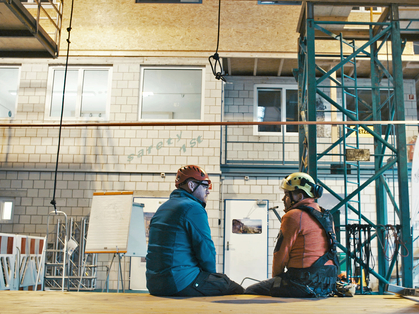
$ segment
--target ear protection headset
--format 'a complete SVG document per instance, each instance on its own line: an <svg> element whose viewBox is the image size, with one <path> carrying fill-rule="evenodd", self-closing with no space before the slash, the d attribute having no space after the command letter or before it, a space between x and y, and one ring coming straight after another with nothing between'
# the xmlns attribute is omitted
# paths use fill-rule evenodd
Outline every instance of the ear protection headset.
<svg viewBox="0 0 419 314"><path fill-rule="evenodd" d="M303 187L306 183L307 184L311 187L311 191L313 195L314 198L316 199L321 197L323 193L323 187L319 185L313 183L306 179L307 178L302 178L300 182L300 183Z"/></svg>

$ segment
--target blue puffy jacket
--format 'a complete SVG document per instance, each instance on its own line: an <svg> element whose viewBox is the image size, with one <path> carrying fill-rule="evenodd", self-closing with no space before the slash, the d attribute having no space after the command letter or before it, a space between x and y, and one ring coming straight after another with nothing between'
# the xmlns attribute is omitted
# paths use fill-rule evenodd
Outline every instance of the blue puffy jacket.
<svg viewBox="0 0 419 314"><path fill-rule="evenodd" d="M146 258L146 268L147 288L152 295L172 295L182 290L192 283L201 270L212 273L216 273L216 254L214 244L211 237L207 214L204 203L183 189L176 189L170 194L170 199L161 205L151 220L150 225L148 250Z"/></svg>

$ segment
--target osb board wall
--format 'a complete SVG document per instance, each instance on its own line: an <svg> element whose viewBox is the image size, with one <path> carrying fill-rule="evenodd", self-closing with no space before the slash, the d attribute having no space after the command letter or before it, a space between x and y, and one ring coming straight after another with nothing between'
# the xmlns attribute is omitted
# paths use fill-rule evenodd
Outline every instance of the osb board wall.
<svg viewBox="0 0 419 314"><path fill-rule="evenodd" d="M82 55L175 56L207 56L215 52L217 46L218 0L203 0L201 4L139 4L132 0L119 0L117 4L113 1L99 0L78 0L74 4L71 38L71 55ZM245 54L251 57L264 57L268 54L290 53L294 56L297 51L297 40L299 35L296 31L301 8L299 5L258 5L256 0L221 0L221 25L219 45L220 54ZM67 29L69 22L71 3L65 4L60 50L63 55L67 48ZM336 51L336 45L331 41L322 41L315 49L322 52ZM350 20L356 21L370 18L368 13L351 13ZM409 43L404 52L411 55L414 51ZM330 21L333 17L327 17Z"/></svg>
<svg viewBox="0 0 419 314"><path fill-rule="evenodd" d="M203 0L203 4L139 4L132 0L120 0L116 2L103 0L77 0L74 5L71 38L71 48L72 52L115 51L131 53L136 52L154 52L159 51L163 54L168 51L189 52L215 52L217 42L218 0ZM298 35L296 31L300 10L299 6L258 5L256 0L242 1L223 0L221 4L221 27L219 47L219 51L230 52L296 52ZM65 51L67 46L67 33L65 29L69 26L70 2L65 7L60 51Z"/></svg>

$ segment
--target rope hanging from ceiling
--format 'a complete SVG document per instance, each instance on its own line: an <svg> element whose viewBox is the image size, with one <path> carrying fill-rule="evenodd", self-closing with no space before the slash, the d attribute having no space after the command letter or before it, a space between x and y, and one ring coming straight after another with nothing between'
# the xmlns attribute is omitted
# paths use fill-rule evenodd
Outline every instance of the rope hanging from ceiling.
<svg viewBox="0 0 419 314"><path fill-rule="evenodd" d="M220 18L221 0L219 0L218 15L218 28L217 41L217 45L215 54L209 57L209 61L213 74L217 80L221 80L225 82L226 82L225 78L224 77L225 74L223 70L218 52L219 45L220 29ZM219 71L217 73L217 69L218 67ZM213 64L212 62L211 58L212 60L213 58Z"/></svg>
<svg viewBox="0 0 419 314"><path fill-rule="evenodd" d="M70 36L72 28L73 9L74 5L74 0L72 0L71 7L69 25L67 29L68 34L67 41L67 47L66 60L64 74L63 90L62 97L62 102L60 120L58 140L57 154L56 161L54 180L53 197L50 203L54 206L55 213L57 214L56 202L55 197L56 193L57 177L59 161L60 147L61 141L61 137L63 122L64 105L65 99L65 93L67 77L70 46Z"/></svg>

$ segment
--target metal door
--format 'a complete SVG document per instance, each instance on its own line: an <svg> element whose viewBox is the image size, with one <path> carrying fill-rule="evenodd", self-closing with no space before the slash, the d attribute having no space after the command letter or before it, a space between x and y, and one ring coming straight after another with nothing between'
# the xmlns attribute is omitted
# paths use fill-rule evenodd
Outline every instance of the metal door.
<svg viewBox="0 0 419 314"><path fill-rule="evenodd" d="M224 273L236 282L240 283L244 280L242 285L246 287L256 282L249 279L243 280L247 277L257 280L262 280L267 279L268 275L268 200L225 200L225 224L224 228L225 232L224 241Z"/></svg>

